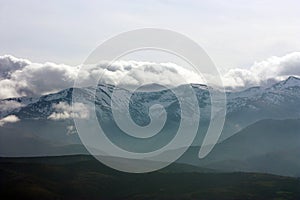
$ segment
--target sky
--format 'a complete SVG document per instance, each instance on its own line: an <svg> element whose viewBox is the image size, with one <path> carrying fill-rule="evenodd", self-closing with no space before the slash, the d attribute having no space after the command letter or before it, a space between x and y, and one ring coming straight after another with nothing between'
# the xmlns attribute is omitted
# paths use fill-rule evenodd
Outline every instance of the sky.
<svg viewBox="0 0 300 200"><path fill-rule="evenodd" d="M38 95L51 92L71 86L79 66L99 44L117 34L135 29L148 27L169 29L184 34L202 46L220 70L221 74L226 86L243 87L262 85L266 79L292 75L300 75L300 42L299 38L300 32L300 1L292 0L279 1L263 0L243 1L230 0L226 1L218 0L205 1L155 0L144 1L132 0L114 0L86 1L82 0L66 1L57 0L49 1L28 0L26 1L0 0L0 88L0 98L28 95ZM128 63L116 63L116 70L110 74L109 81L118 80L120 73L126 72ZM134 66L141 66L145 69L153 68L158 63L130 63ZM170 66L164 75L172 77L172 73L184 73L179 67L175 71ZM131 81L138 83L147 76L132 77ZM94 70L86 72L86 77L91 77ZM149 77L162 78L147 74ZM191 77L187 71L186 76ZM175 81L167 79L163 81Z"/></svg>
<svg viewBox="0 0 300 200"><path fill-rule="evenodd" d="M252 66L255 61L260 61L272 56L282 56L299 50L300 44L299 36L300 32L299 12L300 2L296 0L275 1L271 0L238 0L231 0L227 1L217 0L204 1L156 0L143 1L133 0L114 0L86 1L82 0L66 1L56 0L50 1L28 0L24 1L0 0L0 45L0 55L8 54L36 62L45 62L49 61L71 65L77 65L82 63L93 49L107 39L122 32L140 28L150 27L170 29L186 35L202 46L213 60L217 66L226 69L239 67L244 68Z"/></svg>

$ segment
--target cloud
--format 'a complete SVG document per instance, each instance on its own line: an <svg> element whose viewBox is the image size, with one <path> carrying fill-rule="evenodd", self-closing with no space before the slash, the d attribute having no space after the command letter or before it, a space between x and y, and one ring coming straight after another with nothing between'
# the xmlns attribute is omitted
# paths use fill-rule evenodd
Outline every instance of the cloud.
<svg viewBox="0 0 300 200"><path fill-rule="evenodd" d="M63 89L72 87L77 77L84 85L88 86L97 81L100 75L102 75L101 83L139 86L145 84L155 83L167 85L176 85L184 83L206 83L201 77L191 71L172 63L162 63L131 61L116 61L106 70L107 62L103 62L95 65L84 66L83 70L79 71L81 66L72 66L61 64L57 64L49 62L43 63L34 63L25 59L21 59L5 55L7 56L0 56L0 99L23 96L39 96L44 94L56 92ZM249 69L239 68L231 69L222 76L225 87L236 88L247 87L261 85L265 85L275 80L281 80L289 75L300 76L300 52L296 52L280 57L272 57L264 61L254 63Z"/></svg>
<svg viewBox="0 0 300 200"><path fill-rule="evenodd" d="M177 65L173 63L158 63L152 62L130 61L116 61L107 70L103 71L99 71L99 73L104 73L103 77L101 81L105 83L109 83L115 85L129 85L139 86L145 84L149 84L154 83L171 86L186 83L204 82L204 80L198 75L189 70ZM107 65L105 63L98 65L100 69Z"/></svg>
<svg viewBox="0 0 300 200"><path fill-rule="evenodd" d="M100 83L118 84L121 79L121 85L140 85L150 83L158 83L170 85L179 84L184 80L188 80L190 82L198 82L202 80L200 77L188 70L187 70L180 66L170 63L136 62L138 61L116 61L106 70L107 62L103 62L96 65L84 66L80 72L80 66L72 66L61 64L57 64L49 62L43 64L39 63L34 63L24 59L19 59L8 55L0 57L1 68L0 75L0 99L23 96L37 96L53 92L72 87L76 78L80 79L84 85L88 86L98 80L99 75L103 75Z"/></svg>
<svg viewBox="0 0 300 200"><path fill-rule="evenodd" d="M20 121L20 120L17 116L13 115L10 115L5 117L1 119L0 120L0 126L2 126L7 123L14 123Z"/></svg>
<svg viewBox="0 0 300 200"><path fill-rule="evenodd" d="M281 57L274 56L266 60L260 62L256 62L248 69L242 69L238 68L229 70L223 77L223 81L226 86L234 88L237 87L263 86L273 82L273 80L281 80L289 76L300 76L300 52L294 52Z"/></svg>
<svg viewBox="0 0 300 200"><path fill-rule="evenodd" d="M48 118L48 119L55 120L61 120L78 118L79 119L88 119L89 115L89 111L87 107L82 103L75 103L74 102L73 107L70 105L64 102L59 102L61 103L55 104L52 107L54 108L55 112L52 113Z"/></svg>
<svg viewBox="0 0 300 200"><path fill-rule="evenodd" d="M23 68L25 66L30 64L30 61L23 59L16 58L12 56L8 55L4 55L6 56L0 56L0 80L8 78L10 78L11 74L17 70L19 70Z"/></svg>
<svg viewBox="0 0 300 200"><path fill-rule="evenodd" d="M0 96L1 99L12 97L26 96L30 96L39 95L60 90L72 86L74 80L77 74L78 67L74 67L66 65L60 64L60 65L48 62L43 64L37 63L33 63L27 60L21 59L16 58L12 56L1 56L0 59L0 89L1 87Z"/></svg>
<svg viewBox="0 0 300 200"><path fill-rule="evenodd" d="M69 126L67 126L67 135L70 135L78 133L77 132L75 126L71 125Z"/></svg>
<svg viewBox="0 0 300 200"><path fill-rule="evenodd" d="M22 104L16 101L0 101L0 108L1 112L9 111L14 109L19 108L23 106Z"/></svg>

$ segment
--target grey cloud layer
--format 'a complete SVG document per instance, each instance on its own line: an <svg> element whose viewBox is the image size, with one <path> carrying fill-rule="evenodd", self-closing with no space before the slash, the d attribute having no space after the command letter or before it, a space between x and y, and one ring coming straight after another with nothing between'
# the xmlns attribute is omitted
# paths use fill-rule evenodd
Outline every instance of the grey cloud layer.
<svg viewBox="0 0 300 200"><path fill-rule="evenodd" d="M21 59L10 56L0 56L0 99L21 96L31 96L54 92L66 88L72 87L77 76L87 85L94 81L103 71L107 63L103 63L96 66L87 66L79 74L80 66L72 66L61 64L57 64L49 62L43 64L31 62L25 59ZM116 84L120 81L124 84L134 85L138 85L155 82L156 83L171 85L176 84L181 84L183 80L192 83L204 83L203 79L194 73L184 68L172 63L159 63L131 61L117 61L105 71L103 78L101 81L105 83ZM254 65L248 69L237 68L231 69L222 76L223 82L226 87L236 88L260 85L264 85L273 80L278 80L290 75L300 76L300 52L295 52L281 57L272 57L264 61L254 63Z"/></svg>

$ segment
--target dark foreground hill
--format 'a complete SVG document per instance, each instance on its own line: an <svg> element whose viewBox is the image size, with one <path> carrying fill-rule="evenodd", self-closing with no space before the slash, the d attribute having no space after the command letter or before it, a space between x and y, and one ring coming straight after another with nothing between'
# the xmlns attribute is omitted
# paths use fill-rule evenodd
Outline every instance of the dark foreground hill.
<svg viewBox="0 0 300 200"><path fill-rule="evenodd" d="M0 158L1 199L107 199L105 200L114 199L300 199L300 179L263 174L251 173L218 173L205 169L184 165L174 164L160 171L146 174L131 174L119 172L109 168L103 165L90 156L62 156L58 157L38 158Z"/></svg>

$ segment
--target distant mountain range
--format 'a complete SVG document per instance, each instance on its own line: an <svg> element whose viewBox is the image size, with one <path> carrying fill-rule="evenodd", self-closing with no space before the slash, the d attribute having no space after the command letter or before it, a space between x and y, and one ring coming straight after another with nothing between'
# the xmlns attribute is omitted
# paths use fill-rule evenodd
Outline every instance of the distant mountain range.
<svg viewBox="0 0 300 200"><path fill-rule="evenodd" d="M245 90L233 92L227 92L227 112L225 126L218 144L208 157L203 160L199 161L193 149L199 150L210 118L210 96L207 85L191 84L198 99L201 114L200 129L191 149L182 157L181 161L216 169L234 170L262 171L290 175L300 175L300 158L297 154L300 150L300 133L299 129L300 109L300 79L292 76L267 88L259 87L253 87ZM70 118L52 119L51 115L56 112L58 104L71 105L73 90L78 90L88 103L94 103L91 90L96 89L95 105L99 122L108 133L113 142L129 150L139 151L143 148L153 150L158 148L173 138L172 134L176 132L180 118L180 108L176 96L169 90L151 90L150 86L145 87L146 91L139 91L132 96L130 104L130 113L134 121L140 125L147 125L150 121L148 114L150 106L154 104L162 104L168 112L168 120L164 129L164 135L150 140L140 145L136 142L130 142L131 138L121 137L121 132L116 125L112 117L110 106L111 97L115 86L102 84L94 88L70 88L59 92L38 97L26 97L12 98L0 100L0 119L13 115L19 118L19 122L3 124L0 128L0 156L28 156L78 154L87 153L74 129L74 121ZM175 89L181 90L180 86ZM190 112L194 111L191 106ZM125 91L125 89L117 88ZM289 167L289 171L285 171Z"/></svg>

